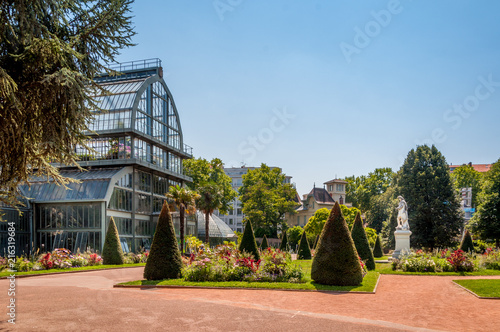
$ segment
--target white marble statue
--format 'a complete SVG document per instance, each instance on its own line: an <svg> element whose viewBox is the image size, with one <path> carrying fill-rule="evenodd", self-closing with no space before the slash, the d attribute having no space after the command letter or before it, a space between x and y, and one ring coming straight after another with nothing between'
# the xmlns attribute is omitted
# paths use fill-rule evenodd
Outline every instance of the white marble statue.
<svg viewBox="0 0 500 332"><path fill-rule="evenodd" d="M398 224L397 228L395 229L409 230L408 215L408 211L407 204L403 197L402 196L398 196L399 202L399 204L397 208L398 212L397 220Z"/></svg>

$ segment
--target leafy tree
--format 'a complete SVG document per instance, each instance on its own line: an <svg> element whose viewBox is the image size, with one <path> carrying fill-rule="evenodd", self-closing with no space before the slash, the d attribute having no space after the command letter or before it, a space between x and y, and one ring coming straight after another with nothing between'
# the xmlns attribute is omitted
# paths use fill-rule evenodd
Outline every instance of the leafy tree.
<svg viewBox="0 0 500 332"><path fill-rule="evenodd" d="M353 225L357 214L360 214L361 212L358 208L354 207L349 208L344 205L340 205L341 211L344 218L349 228L350 229L351 229Z"/></svg>
<svg viewBox="0 0 500 332"><path fill-rule="evenodd" d="M444 157L435 146L429 147L425 145L411 150L396 177L396 195L402 195L408 204L409 218L409 224L412 231L412 241L414 246L421 247L427 247L431 249L438 247L449 247L453 245L460 232L463 222L459 209L460 206L450 177L449 168Z"/></svg>
<svg viewBox="0 0 500 332"><path fill-rule="evenodd" d="M485 174L481 192L478 198L478 206L477 211L472 218L470 222L473 231L477 234L484 240L491 239L495 239L497 248L500 248L500 159L493 164L489 171Z"/></svg>
<svg viewBox="0 0 500 332"><path fill-rule="evenodd" d="M288 229L287 234L288 232L288 240L290 248L291 248L294 250L299 242L301 237L304 230L299 226L295 226L293 227Z"/></svg>
<svg viewBox="0 0 500 332"><path fill-rule="evenodd" d="M158 221L149 256L144 269L144 278L148 280L152 280L175 279L181 277L182 261L179 249L172 219L167 202L165 201L158 219Z"/></svg>
<svg viewBox="0 0 500 332"><path fill-rule="evenodd" d="M291 184L285 184L285 176L278 167L272 169L265 164L261 164L261 167L253 170L249 170L243 177L242 185L239 190L243 213L245 214L245 220L250 222L255 226L256 230L263 228L268 236L276 238L279 229L285 229L287 225L284 217L286 213L294 213L297 204L294 200L296 195L296 191Z"/></svg>
<svg viewBox="0 0 500 332"><path fill-rule="evenodd" d="M103 260L103 264L108 265L120 265L124 264L124 257L121 245L118 231L113 217L110 217L108 228L106 235L102 254Z"/></svg>
<svg viewBox="0 0 500 332"><path fill-rule="evenodd" d="M297 259L302 260L306 260L311 259L311 253L309 245L306 234L306 232L303 232L299 243L299 246L297 254Z"/></svg>
<svg viewBox="0 0 500 332"><path fill-rule="evenodd" d="M267 249L269 246L266 235L264 235L262 240L261 247L262 250Z"/></svg>
<svg viewBox="0 0 500 332"><path fill-rule="evenodd" d="M397 210L396 212L397 202L396 204L397 199L395 199L391 205L393 208L391 213L390 218L383 223L382 233L384 245L385 245L387 249L395 249L395 238L394 233L398 224L397 223Z"/></svg>
<svg viewBox="0 0 500 332"><path fill-rule="evenodd" d="M380 237L381 236L377 236L375 244L373 251L373 255L376 259L377 258L383 257L384 253L383 255L382 245Z"/></svg>
<svg viewBox="0 0 500 332"><path fill-rule="evenodd" d="M309 218L308 223L305 225L304 230L309 234L314 237L318 236L321 232L329 216L330 212L327 208L321 208L315 212L313 216Z"/></svg>
<svg viewBox="0 0 500 332"><path fill-rule="evenodd" d="M184 173L193 179L193 182L187 183L187 187L192 190L199 192L198 188L207 184L211 184L216 187L221 196L220 201L220 206L216 208L222 214L226 214L231 206L233 199L238 195L232 188L232 180L224 171L224 166L221 160L217 158L212 159L210 162L205 159L199 158L197 159L189 159L184 161L183 164Z"/></svg>
<svg viewBox="0 0 500 332"><path fill-rule="evenodd" d="M324 227L312 262L311 273L311 278L316 282L322 284L341 286L356 286L361 284L363 277L361 267L356 249L350 232L344 219L338 202L336 202Z"/></svg>
<svg viewBox="0 0 500 332"><path fill-rule="evenodd" d="M96 1L92 2L71 0L63 1L32 0L28 1L2 1L0 11L0 202L13 206L18 204L17 191L18 184L27 181L34 174L53 178L58 185L71 181L61 176L56 166L48 162L53 162L76 165L75 145L84 145L87 137L82 133L87 130L87 123L91 116L91 109L95 107L92 97L100 93L99 86L92 80L96 75L107 70L105 64L114 62L119 50L132 45L131 38L134 34L129 14L132 0Z"/></svg>
<svg viewBox="0 0 500 332"><path fill-rule="evenodd" d="M193 182L187 184L188 188L197 192L199 196L196 201L196 206L205 214L205 242L209 244L209 217L215 210L219 210L221 214L226 214L233 200L237 194L232 188L232 182L230 177L225 174L223 164L221 160L216 157L209 162L201 158L184 160L184 173L192 178Z"/></svg>
<svg viewBox="0 0 500 332"><path fill-rule="evenodd" d="M356 216L354 224L352 228L351 235L355 245L357 252L360 257L365 263L368 270L375 270L375 263L372 251L368 242L368 239L365 232L361 218L359 212Z"/></svg>
<svg viewBox="0 0 500 332"><path fill-rule="evenodd" d="M372 198L385 192L390 186L393 180L394 174L391 168L377 168L366 176L363 175L358 177L353 176L343 179L348 182L346 189L346 201L352 203L353 206L359 208L363 213L370 210L372 207L371 203Z"/></svg>
<svg viewBox="0 0 500 332"><path fill-rule="evenodd" d="M463 238L460 245L460 249L464 251L465 252L474 252L474 247L472 238L470 233L469 230L466 230Z"/></svg>
<svg viewBox="0 0 500 332"><path fill-rule="evenodd" d="M282 240L279 249L282 251L287 251L288 245L287 237L287 233L286 231L282 233Z"/></svg>
<svg viewBox="0 0 500 332"><path fill-rule="evenodd" d="M180 217L180 239L181 249L180 247L181 255L184 251L184 238L185 212L191 213L195 213L196 210L195 207L196 206L195 201L200 197L197 193L186 188L181 187L178 185L174 186L170 186L169 192L165 194L167 198L171 199L178 208Z"/></svg>
<svg viewBox="0 0 500 332"><path fill-rule="evenodd" d="M463 188L472 188L472 195L471 204L474 208L477 203L477 197L481 190L481 184L482 174L474 169L471 164L465 164L455 169L451 174L451 177L455 186L458 191Z"/></svg>
<svg viewBox="0 0 500 332"><path fill-rule="evenodd" d="M197 188L199 195L198 199L196 200L196 204L197 208L203 212L205 216L205 241L208 245L210 239L209 232L209 219L213 212L217 209L222 205L223 195L216 183L209 182Z"/></svg>
<svg viewBox="0 0 500 332"><path fill-rule="evenodd" d="M243 237L240 243L239 247L239 251L241 252L245 252L249 253L253 255L255 260L259 260L260 256L257 244L255 238L253 230L252 225L250 222L246 222L243 234Z"/></svg>
<svg viewBox="0 0 500 332"><path fill-rule="evenodd" d="M373 196L370 203L371 208L366 214L366 220L369 226L374 229L375 229L378 234L382 231L383 223L389 219L391 215L392 211L392 202L394 198L394 188L390 187L383 193L379 195Z"/></svg>
<svg viewBox="0 0 500 332"><path fill-rule="evenodd" d="M369 227L364 227L365 231L368 241L369 244L371 248L373 248L375 244L377 236L377 234L375 230Z"/></svg>

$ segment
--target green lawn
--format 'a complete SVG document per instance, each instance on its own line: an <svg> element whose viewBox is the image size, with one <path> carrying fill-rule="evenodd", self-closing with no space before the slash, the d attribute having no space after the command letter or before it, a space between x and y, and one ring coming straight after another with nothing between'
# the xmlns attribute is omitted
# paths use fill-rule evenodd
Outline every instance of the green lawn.
<svg viewBox="0 0 500 332"><path fill-rule="evenodd" d="M159 281L138 280L119 284L120 285L137 286L146 285L169 286L212 287L239 288L256 288L275 289L298 290L352 292L373 292L377 283L380 273L373 271L369 272L364 278L362 284L358 286L331 286L318 284L312 281L311 282L310 273L312 260L299 260L291 262L301 267L305 274L306 283L290 283L282 282L278 283L266 282L188 282L181 279L175 279Z"/></svg>
<svg viewBox="0 0 500 332"><path fill-rule="evenodd" d="M500 270L495 270L483 269L478 271L472 272L413 272L393 271L390 263L376 263L376 271L382 274L387 274L410 275L429 275L452 276L483 276L496 275L500 275Z"/></svg>
<svg viewBox="0 0 500 332"><path fill-rule="evenodd" d="M487 297L500 298L500 279L475 279L473 280L452 280L456 283L471 291L477 295L481 297Z"/></svg>
<svg viewBox="0 0 500 332"><path fill-rule="evenodd" d="M375 261L382 260L387 260L391 257L393 256L383 256L381 257L374 257Z"/></svg>
<svg viewBox="0 0 500 332"><path fill-rule="evenodd" d="M98 265L94 266L80 267L65 269L55 269L43 270L24 272L16 272L14 273L16 276L27 275L38 275L50 273L62 273L74 271L80 271L95 270L115 268L130 267L136 267L145 266L145 263L137 263L139 264L134 264L112 265ZM9 276L13 273L11 272L0 272L0 277L4 277Z"/></svg>

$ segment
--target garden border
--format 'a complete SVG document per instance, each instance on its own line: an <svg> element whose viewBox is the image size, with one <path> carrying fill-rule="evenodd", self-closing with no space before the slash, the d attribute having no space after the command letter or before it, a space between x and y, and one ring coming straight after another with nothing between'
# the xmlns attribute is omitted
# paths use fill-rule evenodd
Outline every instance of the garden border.
<svg viewBox="0 0 500 332"><path fill-rule="evenodd" d="M471 290L459 284L453 280L451 281L457 286L468 292L476 297L480 299L495 300L500 300L500 297L484 297L480 296ZM476 279L479 280L481 279Z"/></svg>
<svg viewBox="0 0 500 332"><path fill-rule="evenodd" d="M145 267L143 266L125 266L123 267L114 267L97 269L79 270L71 270L67 271L51 272L34 274L30 274L18 275L19 272L12 272L12 274L15 274L15 278L17 279L19 278L36 277L50 275L64 274L73 273L92 272L96 271L121 269L132 268ZM7 277L9 276L1 276L0 280L9 278Z"/></svg>

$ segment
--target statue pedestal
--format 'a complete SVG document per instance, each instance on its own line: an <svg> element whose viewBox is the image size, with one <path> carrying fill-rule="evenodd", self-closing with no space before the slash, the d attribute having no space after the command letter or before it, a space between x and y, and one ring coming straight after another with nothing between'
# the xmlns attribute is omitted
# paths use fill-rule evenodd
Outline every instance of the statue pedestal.
<svg viewBox="0 0 500 332"><path fill-rule="evenodd" d="M395 249L391 258L398 259L402 252L403 251L409 252L410 248L410 235L413 233L409 230L405 230L399 229L394 232L395 238Z"/></svg>

